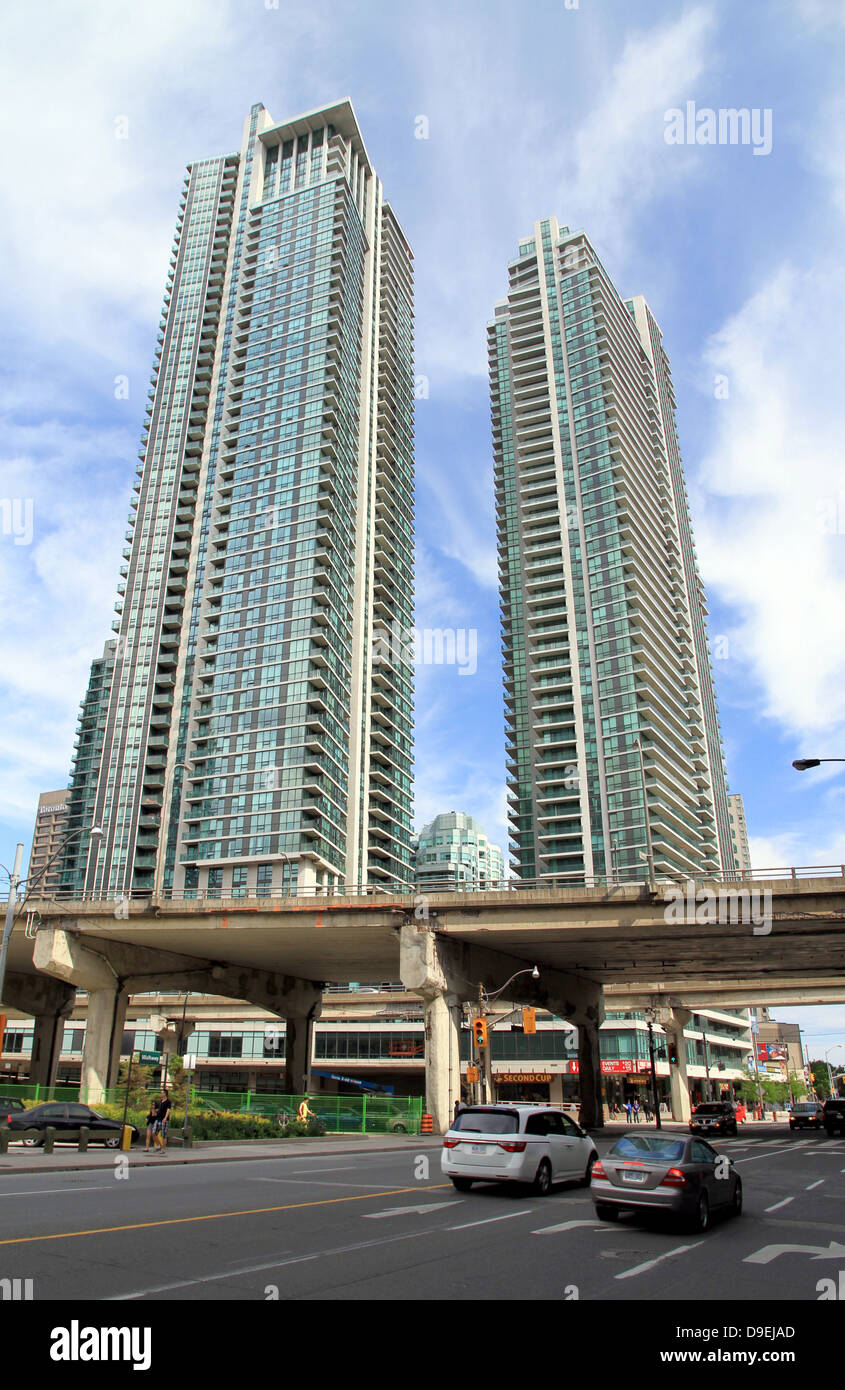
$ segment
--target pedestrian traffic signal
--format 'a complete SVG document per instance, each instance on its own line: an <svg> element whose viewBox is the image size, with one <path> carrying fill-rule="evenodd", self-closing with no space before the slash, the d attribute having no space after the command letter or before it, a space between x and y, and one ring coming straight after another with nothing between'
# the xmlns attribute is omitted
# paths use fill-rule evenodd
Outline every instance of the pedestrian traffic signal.
<svg viewBox="0 0 845 1390"><path fill-rule="evenodd" d="M476 1048L481 1049L487 1046L488 1037L487 1024L485 1018L480 1017L473 1019L473 1038Z"/></svg>
<svg viewBox="0 0 845 1390"><path fill-rule="evenodd" d="M525 1034L536 1034L536 1017L534 1008L529 1007L522 1010L523 1027Z"/></svg>

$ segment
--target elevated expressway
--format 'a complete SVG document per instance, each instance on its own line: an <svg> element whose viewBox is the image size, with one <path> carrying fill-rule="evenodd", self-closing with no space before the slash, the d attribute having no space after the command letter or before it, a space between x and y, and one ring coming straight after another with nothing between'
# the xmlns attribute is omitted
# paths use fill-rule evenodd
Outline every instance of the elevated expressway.
<svg viewBox="0 0 845 1390"><path fill-rule="evenodd" d="M279 898L35 901L27 903L12 932L5 1003L36 1017L34 1057L47 1082L64 1019L71 1013L76 988L90 991L81 1083L91 1096L114 1081L128 999L134 994L185 989L244 1000L286 1020L286 1080L292 1092L307 1087L313 1022L319 1015L325 982L400 980L425 1005L427 1105L442 1129L459 1092L459 1024L461 1003L478 998L479 983L491 994L517 973L505 996L514 1003L539 1006L579 1026L579 1073L586 1121L596 1124L601 1118L598 1030L606 1005L619 1010L654 1005L668 1034L680 1043L691 1008L845 1001L845 874L838 870L777 871L784 876L721 884L711 879L683 885L512 886L498 891L433 893L423 898L403 893ZM673 1097L685 1090L684 1062L673 1073Z"/></svg>

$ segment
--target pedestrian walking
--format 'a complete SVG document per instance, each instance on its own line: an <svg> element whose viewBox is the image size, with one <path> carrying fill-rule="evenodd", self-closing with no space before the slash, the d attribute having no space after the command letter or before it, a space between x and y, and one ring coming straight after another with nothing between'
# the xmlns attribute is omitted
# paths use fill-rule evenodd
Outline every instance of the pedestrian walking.
<svg viewBox="0 0 845 1390"><path fill-rule="evenodd" d="M652 1118L652 1107L651 1102L647 1097L643 1103L643 1108L645 1115L646 1122L650 1122Z"/></svg>
<svg viewBox="0 0 845 1390"><path fill-rule="evenodd" d="M625 1103L626 1121L628 1124L632 1123L633 1115L633 1109L631 1100L629 1098Z"/></svg>
<svg viewBox="0 0 845 1390"><path fill-rule="evenodd" d="M636 1123L639 1124L641 1117L641 1107L638 1097L634 1102L633 1106L634 1118Z"/></svg>
<svg viewBox="0 0 845 1390"><path fill-rule="evenodd" d="M155 1108L155 1116L153 1124L153 1142L158 1152L163 1154L166 1150L167 1134L169 1122L169 1114L172 1106L167 1089L163 1088L158 1102Z"/></svg>

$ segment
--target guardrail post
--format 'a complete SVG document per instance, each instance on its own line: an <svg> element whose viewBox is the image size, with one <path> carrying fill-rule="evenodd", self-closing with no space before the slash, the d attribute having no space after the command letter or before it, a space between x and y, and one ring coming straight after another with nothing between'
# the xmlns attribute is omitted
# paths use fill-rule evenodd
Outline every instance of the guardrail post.
<svg viewBox="0 0 845 1390"><path fill-rule="evenodd" d="M46 1126L43 1149L43 1154L52 1154L56 1130L54 1126Z"/></svg>
<svg viewBox="0 0 845 1390"><path fill-rule="evenodd" d="M0 1128L0 1155L5 1155L8 1151L9 1137L10 1131L5 1128Z"/></svg>
<svg viewBox="0 0 845 1390"><path fill-rule="evenodd" d="M78 1147L78 1152L87 1152L90 1132L90 1127L82 1125L79 1130Z"/></svg>
<svg viewBox="0 0 845 1390"><path fill-rule="evenodd" d="M192 1147L192 1130L190 1126L185 1126L182 1131L183 1139L182 1138L183 1147L188 1148Z"/></svg>

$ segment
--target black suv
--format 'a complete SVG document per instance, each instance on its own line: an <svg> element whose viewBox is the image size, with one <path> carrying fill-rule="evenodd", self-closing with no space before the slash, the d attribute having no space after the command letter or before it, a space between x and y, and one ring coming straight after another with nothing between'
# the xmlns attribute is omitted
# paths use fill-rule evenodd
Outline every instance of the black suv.
<svg viewBox="0 0 845 1390"><path fill-rule="evenodd" d="M832 1136L836 1133L845 1133L845 1098L829 1098L824 1102L823 1121L828 1136Z"/></svg>
<svg viewBox="0 0 845 1390"><path fill-rule="evenodd" d="M737 1134L736 1110L731 1102L707 1102L696 1107L690 1119L689 1128L691 1133L700 1134Z"/></svg>

